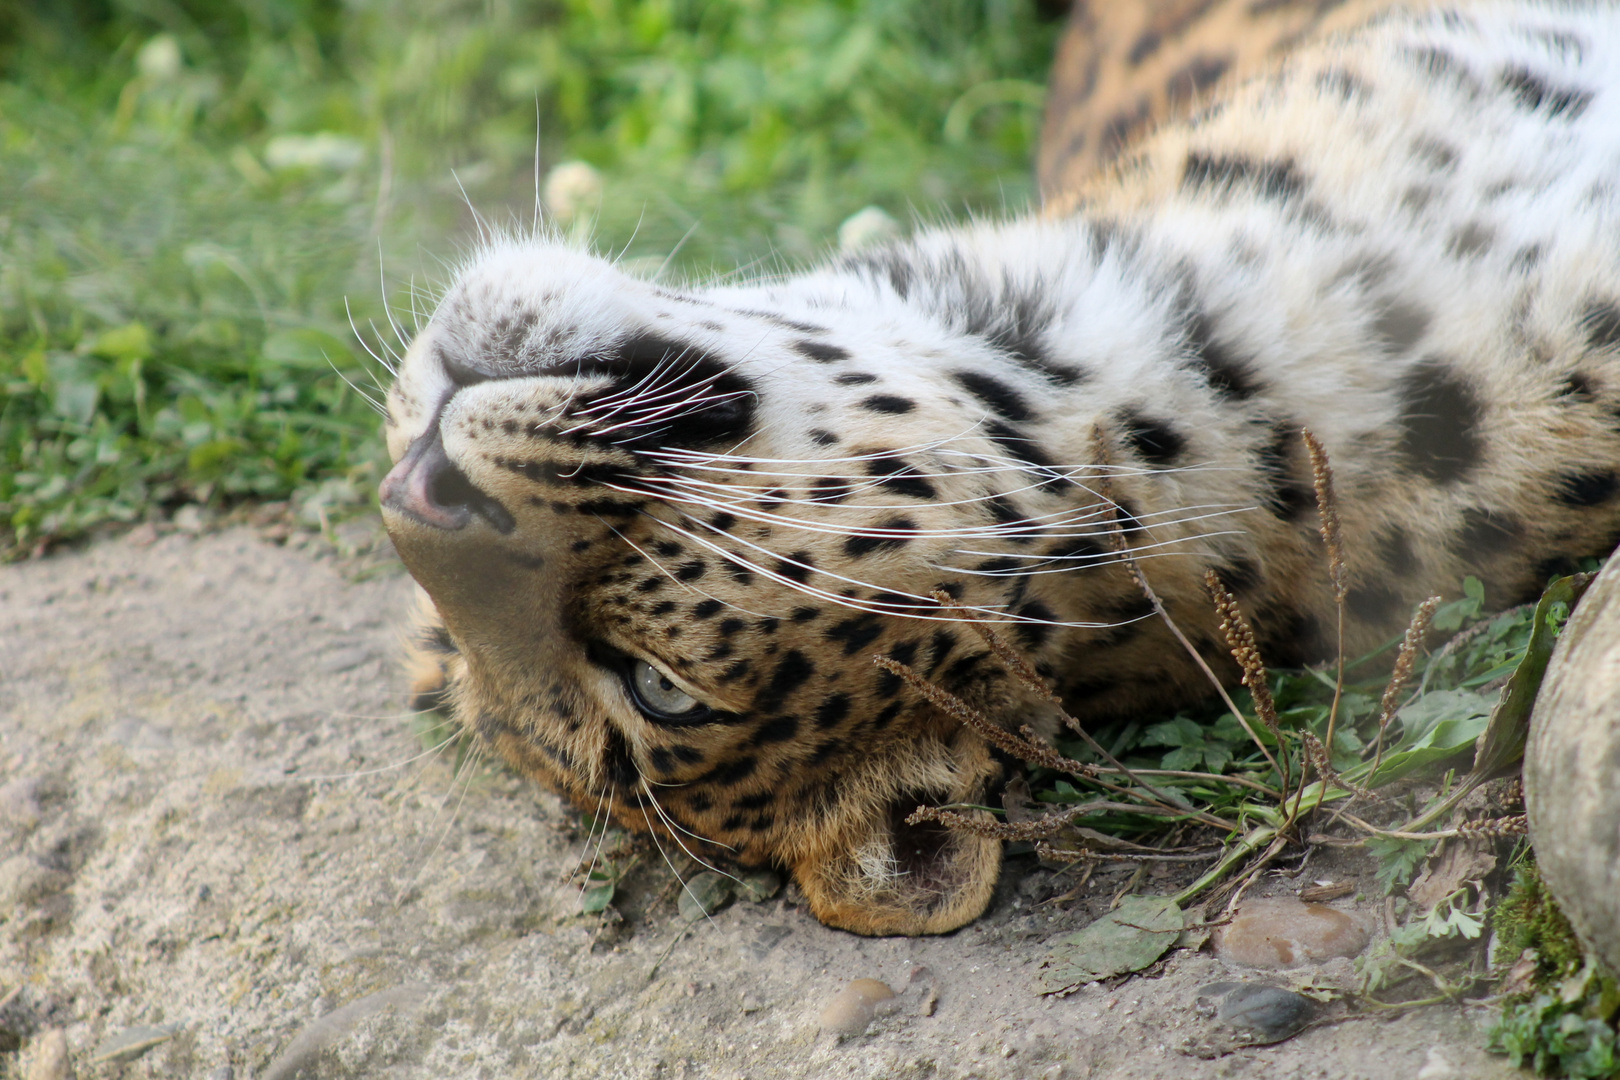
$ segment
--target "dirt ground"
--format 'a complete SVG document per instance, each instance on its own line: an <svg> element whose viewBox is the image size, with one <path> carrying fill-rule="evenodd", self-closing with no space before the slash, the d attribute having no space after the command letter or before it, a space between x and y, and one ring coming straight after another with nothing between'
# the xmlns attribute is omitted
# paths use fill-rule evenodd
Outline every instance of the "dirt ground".
<svg viewBox="0 0 1620 1080"><path fill-rule="evenodd" d="M1441 1007L1312 1027L1290 1041L1205 1060L1180 1050L1204 1025L1192 1006L1199 986L1268 975L1229 969L1206 952L1176 951L1147 975L1053 999L1038 996L1035 975L1052 937L1084 926L1124 884L1129 868L1098 872L1076 900L1037 903L1067 886L1015 859L990 915L952 937L868 940L820 926L787 890L763 903L738 902L682 936L669 869L644 859L616 903L622 924L581 914L578 886L565 883L588 844L577 819L550 796L495 768L458 783L447 760L424 756L402 709L396 640L412 587L370 526L354 525L339 546L312 535L278 546L244 526L206 535L136 533L0 570L0 1075L57 1080L68 1073L42 1060L62 1028L77 1077L301 1077L966 1078L1268 1078L1476 1080L1522 1075L1482 1050L1486 1010ZM817 1015L843 985L866 976L907 992L863 1034L841 1038L818 1028ZM1267 879L1259 892L1290 893L1317 873ZM109 1046L121 1035L153 1046Z"/></svg>

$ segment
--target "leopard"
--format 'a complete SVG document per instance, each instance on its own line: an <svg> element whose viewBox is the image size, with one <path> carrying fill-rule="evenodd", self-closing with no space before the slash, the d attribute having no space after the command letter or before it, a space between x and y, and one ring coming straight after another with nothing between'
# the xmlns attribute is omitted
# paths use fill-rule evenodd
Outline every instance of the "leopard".
<svg viewBox="0 0 1620 1080"><path fill-rule="evenodd" d="M386 529L424 597L413 635L422 701L443 708L474 741L583 809L708 864L785 870L822 923L866 935L945 934L981 916L994 894L1004 855L998 839L915 819L918 805L982 806L1014 766L987 740L874 656L897 662L1003 728L1053 736L1066 714L1086 726L1205 699L1204 665L1236 682L1205 585L1209 571L1237 598L1271 664L1304 666L1385 642L1427 596L1455 597L1471 575L1496 609L1534 598L1551 576L1616 548L1620 529L1620 9L1580 0L1502 0L1461 6L1384 4L1214 81L1029 212L930 227L775 277L675 282L641 274L551 230L486 234L460 265L399 363L383 426L393 465L378 491ZM1343 593L1328 573L1307 429L1331 461L1343 547ZM1014 677L976 629L991 627L1026 658L1045 686Z"/></svg>

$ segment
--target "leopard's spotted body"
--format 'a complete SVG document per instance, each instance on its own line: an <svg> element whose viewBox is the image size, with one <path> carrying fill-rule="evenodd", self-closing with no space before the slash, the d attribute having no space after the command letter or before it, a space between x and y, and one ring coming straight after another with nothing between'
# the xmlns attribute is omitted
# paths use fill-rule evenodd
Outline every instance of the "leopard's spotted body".
<svg viewBox="0 0 1620 1080"><path fill-rule="evenodd" d="M1277 74L1237 88L1193 122L1154 134L1070 215L936 231L786 279L722 288L667 288L543 238L492 242L467 263L410 349L389 399L388 443L397 463L382 489L389 532L436 609L423 640L460 721L534 778L697 854L790 867L823 920L866 933L947 931L984 909L1000 863L994 841L904 827L918 802L978 801L999 770L983 743L869 663L874 652L897 657L1011 725L1051 720L930 597L942 587L978 617L1003 622L1082 720L1199 696L1199 677L1112 554L1108 524L1118 515L1151 583L1200 650L1221 662L1202 574L1213 567L1250 611L1273 663L1313 661L1330 651L1333 613L1300 428L1313 428L1333 457L1350 562L1348 649L1359 650L1401 626L1416 601L1478 574L1497 605L1525 598L1570 560L1612 550L1620 522L1620 14L1609 6L1513 2L1431 14L1386 14L1355 35L1302 50Z"/></svg>

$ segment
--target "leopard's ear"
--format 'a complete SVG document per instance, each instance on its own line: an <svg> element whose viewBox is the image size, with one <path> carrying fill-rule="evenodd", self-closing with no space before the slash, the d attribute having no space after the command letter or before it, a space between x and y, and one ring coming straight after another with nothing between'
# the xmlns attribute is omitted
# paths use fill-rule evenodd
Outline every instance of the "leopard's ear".
<svg viewBox="0 0 1620 1080"><path fill-rule="evenodd" d="M982 803L991 784L1002 772L980 737L962 728L948 741L924 739L909 745L903 755L884 756L865 764L856 775L840 778L840 811L790 865L816 916L828 925L867 935L913 935L946 933L975 919L988 907L1000 872L1002 841L933 823L907 824L906 819L921 805ZM992 820L985 811L966 811L966 816Z"/></svg>

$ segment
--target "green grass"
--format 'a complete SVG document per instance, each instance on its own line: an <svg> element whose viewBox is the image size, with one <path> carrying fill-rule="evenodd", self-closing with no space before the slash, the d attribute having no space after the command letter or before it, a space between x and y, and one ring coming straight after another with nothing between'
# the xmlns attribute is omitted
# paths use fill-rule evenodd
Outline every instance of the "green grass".
<svg viewBox="0 0 1620 1080"><path fill-rule="evenodd" d="M382 375L350 328L350 313L374 350L373 325L387 328L383 282L403 324L476 231L468 203L495 225L526 225L533 218L537 121L541 168L581 158L602 172L604 195L594 235L600 250L659 261L678 248L673 273L702 274L798 265L826 251L845 216L874 203L902 220L1022 207L1029 202L1039 94L1058 26L1027 0L732 0L557 0L548 4L185 0L154 6L111 0L25 0L0 8L0 550L14 555L109 524L161 517L190 502L221 509L253 500L308 499L366 504L383 462L376 417L362 394Z"/></svg>

